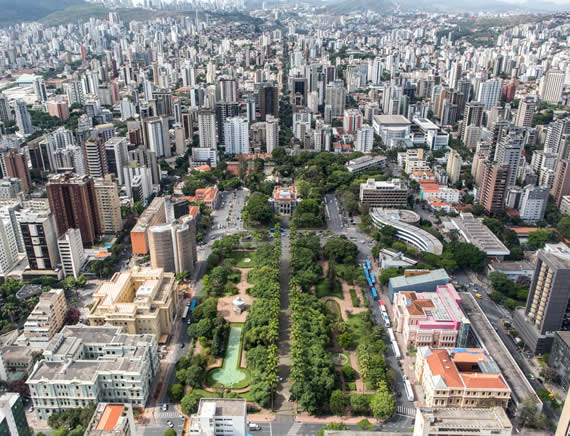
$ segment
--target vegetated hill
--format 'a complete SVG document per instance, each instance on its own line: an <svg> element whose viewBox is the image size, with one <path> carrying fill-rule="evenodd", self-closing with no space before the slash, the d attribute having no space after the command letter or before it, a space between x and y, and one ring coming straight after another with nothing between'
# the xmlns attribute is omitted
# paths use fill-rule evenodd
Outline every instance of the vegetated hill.
<svg viewBox="0 0 570 436"><path fill-rule="evenodd" d="M0 0L0 26L5 26L25 22L36 21L46 16L55 11L64 9L70 6L83 5L87 4L82 0Z"/></svg>
<svg viewBox="0 0 570 436"><path fill-rule="evenodd" d="M395 4L389 0L340 0L340 1L332 3L326 9L332 13L343 14L348 14L354 12L366 12L368 9L381 14L392 12L395 8Z"/></svg>
<svg viewBox="0 0 570 436"><path fill-rule="evenodd" d="M483 11L496 13L513 11L530 12L542 12L567 10L570 5L570 0L566 1L565 4L558 2L545 1L535 2L516 2L500 0L481 0L477 1L467 0L394 0L403 10L415 10L426 11L449 12L469 12L474 13Z"/></svg>

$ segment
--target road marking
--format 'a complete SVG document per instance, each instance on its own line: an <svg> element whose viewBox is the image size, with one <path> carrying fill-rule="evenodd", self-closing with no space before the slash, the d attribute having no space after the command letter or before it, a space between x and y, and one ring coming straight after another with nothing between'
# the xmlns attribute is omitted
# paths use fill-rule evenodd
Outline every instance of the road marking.
<svg viewBox="0 0 570 436"><path fill-rule="evenodd" d="M301 428L303 424L298 422L296 422L289 430L287 434L287 436L296 436Z"/></svg>
<svg viewBox="0 0 570 436"><path fill-rule="evenodd" d="M396 413L402 415L406 416L415 417L416 413L416 409L402 406L397 406L396 409Z"/></svg>

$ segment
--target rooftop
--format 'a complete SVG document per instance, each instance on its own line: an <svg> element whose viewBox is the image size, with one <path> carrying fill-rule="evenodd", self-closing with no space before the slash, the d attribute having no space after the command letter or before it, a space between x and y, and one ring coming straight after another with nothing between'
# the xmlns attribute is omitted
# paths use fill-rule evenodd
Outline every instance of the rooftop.
<svg viewBox="0 0 570 436"><path fill-rule="evenodd" d="M483 224L483 218L476 218L470 213L463 213L458 217L450 218L450 220L453 225L467 242L471 243L483 251L489 256L507 256L510 254L510 250L494 235L488 227Z"/></svg>
<svg viewBox="0 0 570 436"><path fill-rule="evenodd" d="M379 124L383 126L392 126L390 127L399 126L408 126L412 124L407 118L402 115L375 115L374 120Z"/></svg>
<svg viewBox="0 0 570 436"><path fill-rule="evenodd" d="M245 416L246 412L246 401L242 399L231 399L209 398L201 398L200 401L197 415L205 417L224 416L230 417L233 416Z"/></svg>
<svg viewBox="0 0 570 436"><path fill-rule="evenodd" d="M430 422L430 426L444 429L462 429L472 428L475 433L479 434L481 430L486 429L490 430L498 428L511 428L512 425L503 408L499 407L491 408L480 408L475 409L465 408L443 408L439 409L429 408L420 408L418 413L422 415L426 421Z"/></svg>
<svg viewBox="0 0 570 436"><path fill-rule="evenodd" d="M390 278L390 284L393 288L413 286L418 284L422 284L426 282L443 280L447 280L449 282L450 279L445 270L446 269L437 269L424 274L418 275L408 276L410 277L401 276Z"/></svg>

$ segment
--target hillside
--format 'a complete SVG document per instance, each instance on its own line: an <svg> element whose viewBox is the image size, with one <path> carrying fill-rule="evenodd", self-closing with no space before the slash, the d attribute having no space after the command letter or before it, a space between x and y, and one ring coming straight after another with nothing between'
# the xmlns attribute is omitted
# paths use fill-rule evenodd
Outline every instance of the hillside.
<svg viewBox="0 0 570 436"><path fill-rule="evenodd" d="M395 4L389 0L340 0L340 1L333 3L326 9L332 13L341 14L348 14L354 12L363 12L370 10L382 14L392 12L395 8Z"/></svg>
<svg viewBox="0 0 570 436"><path fill-rule="evenodd" d="M87 4L82 0L20 0L16 1L12 0L0 0L0 26L4 26L16 23L34 21L36 21L50 14L55 11L61 10L73 6L77 6Z"/></svg>

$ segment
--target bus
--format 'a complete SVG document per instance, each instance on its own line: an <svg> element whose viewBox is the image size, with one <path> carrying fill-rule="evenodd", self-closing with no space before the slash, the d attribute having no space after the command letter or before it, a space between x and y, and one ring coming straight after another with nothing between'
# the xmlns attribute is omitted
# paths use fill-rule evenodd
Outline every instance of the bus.
<svg viewBox="0 0 570 436"><path fill-rule="evenodd" d="M369 261L370 260L366 260L365 262L366 268L370 270L371 269L371 265Z"/></svg>
<svg viewBox="0 0 570 436"><path fill-rule="evenodd" d="M197 303L197 299L195 298L194 297L191 303L190 310L191 313L195 308Z"/></svg>
<svg viewBox="0 0 570 436"><path fill-rule="evenodd" d="M370 278L373 284L375 284L376 281L374 275L372 271L370 273Z"/></svg>
<svg viewBox="0 0 570 436"><path fill-rule="evenodd" d="M408 401L413 402L415 398L414 393L412 389L411 384L407 378L407 376L404 380L404 384Z"/></svg>
<svg viewBox="0 0 570 436"><path fill-rule="evenodd" d="M374 286L371 286L370 288L373 299L376 300L378 299L378 295L376 290Z"/></svg>
<svg viewBox="0 0 570 436"><path fill-rule="evenodd" d="M371 282L370 278L368 278L366 279L369 287L371 288L373 287L372 280Z"/></svg>
<svg viewBox="0 0 570 436"><path fill-rule="evenodd" d="M383 315L384 321L386 327L389 328L391 327L390 320L388 316L389 315Z"/></svg>
<svg viewBox="0 0 570 436"><path fill-rule="evenodd" d="M398 344L395 342L392 343L392 348L396 359L399 360L401 359L401 353L400 353Z"/></svg>
<svg viewBox="0 0 570 436"><path fill-rule="evenodd" d="M387 331L388 331L388 335L390 339L391 342L394 343L396 342L394 333L393 332L392 328L388 328Z"/></svg>

